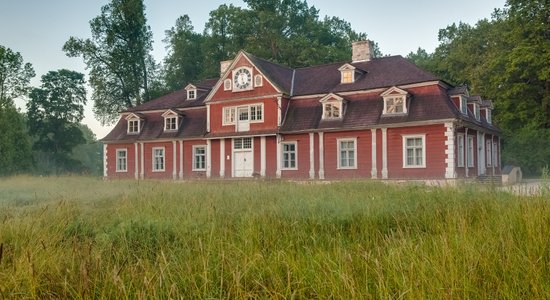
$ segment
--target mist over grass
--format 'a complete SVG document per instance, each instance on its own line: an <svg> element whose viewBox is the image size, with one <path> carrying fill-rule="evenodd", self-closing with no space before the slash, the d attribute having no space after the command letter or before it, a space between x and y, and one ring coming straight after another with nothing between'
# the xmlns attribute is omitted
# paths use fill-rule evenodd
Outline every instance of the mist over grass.
<svg viewBox="0 0 550 300"><path fill-rule="evenodd" d="M333 298L356 299L383 298L550 298L550 199L544 196L522 197L475 186L455 188L431 188L413 185L395 186L369 181L353 181L325 184L302 184L278 181L207 181L179 183L167 181L108 181L85 177L14 177L0 179L0 298Z"/></svg>

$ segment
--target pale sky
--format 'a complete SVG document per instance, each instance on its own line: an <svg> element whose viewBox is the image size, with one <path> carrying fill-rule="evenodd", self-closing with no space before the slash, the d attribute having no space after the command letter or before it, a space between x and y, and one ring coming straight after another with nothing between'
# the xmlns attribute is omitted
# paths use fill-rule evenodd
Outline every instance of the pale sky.
<svg viewBox="0 0 550 300"><path fill-rule="evenodd" d="M374 0L309 0L308 4L320 9L319 16L335 16L350 22L354 31L367 33L368 38L377 42L383 54L400 55L404 56L420 47L432 52L438 44L437 38L439 29L460 21L474 25L480 19L489 18L495 8L503 8L506 0L457 0L453 1L409 0L392 0L388 1ZM100 9L108 0L0 0L0 44L22 54L24 62L31 62L37 75L32 82L33 86L40 86L40 77L49 71L64 68L88 74L81 58L68 58L61 49L70 36L84 38L90 37L89 21L100 14ZM225 3L244 7L244 1L205 0L201 1L177 0L145 0L147 21L153 31L154 46L153 54L158 63L165 57L164 31L175 25L175 21L180 15L188 14L197 32L202 32L210 11ZM85 110L84 122L95 132L98 138L102 138L110 131L111 127L101 126L94 116L92 110L93 102L89 100ZM26 103L18 100L17 105L23 108Z"/></svg>

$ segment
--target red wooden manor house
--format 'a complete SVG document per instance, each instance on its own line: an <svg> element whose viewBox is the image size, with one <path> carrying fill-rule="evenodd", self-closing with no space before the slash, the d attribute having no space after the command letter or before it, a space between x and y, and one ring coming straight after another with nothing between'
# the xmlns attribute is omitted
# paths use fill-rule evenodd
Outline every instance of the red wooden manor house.
<svg viewBox="0 0 550 300"><path fill-rule="evenodd" d="M468 94L467 87L455 87L427 72L400 56L374 58L370 41L353 43L352 61L294 69L270 62L242 51L231 61L221 62L220 78L188 84L185 88L122 112L116 126L104 139L104 176L111 178L169 178L173 179L258 177L302 179L334 179L349 178L446 180L500 174L500 131L491 123L492 102Z"/></svg>

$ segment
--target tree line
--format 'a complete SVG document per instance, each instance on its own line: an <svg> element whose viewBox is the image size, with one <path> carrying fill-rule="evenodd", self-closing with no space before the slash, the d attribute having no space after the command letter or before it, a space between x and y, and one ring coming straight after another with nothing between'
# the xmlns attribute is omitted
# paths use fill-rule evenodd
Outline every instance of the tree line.
<svg viewBox="0 0 550 300"><path fill-rule="evenodd" d="M336 17L319 17L319 10L302 0L245 0L246 8L223 4L211 12L202 33L196 32L188 15L181 15L165 33L166 56L158 63L151 54L153 38L146 16L143 0L111 0L90 23L91 38L69 37L62 48L66 55L83 59L89 71L88 78L96 118L105 124L116 122L119 111L135 106L171 91L183 88L189 82L219 76L219 62L232 58L242 49L263 58L292 67L298 67L347 60L351 57L351 42L368 38L365 33L354 31L349 22ZM494 120L504 133L503 161L523 166L528 172L535 173L550 160L550 97L548 92L550 73L550 56L549 3L544 0L508 0L504 9L496 10L490 19L485 19L472 26L464 23L453 24L439 31L439 45L432 54L422 49L408 55L415 63L455 85L467 84L472 92L494 101L495 105ZM2 48L0 78L1 113L0 126L10 126L13 133L0 136L1 170L22 170L23 160L17 157L35 151L44 152L65 169L71 165L71 152L84 141L82 133L82 108L86 99L82 74L66 70L52 71L42 77L42 87L29 89L28 82L34 75L31 64L23 64L21 56L7 60L7 48ZM27 114L20 114L13 105L13 98L28 97ZM29 146L19 145L26 140L16 137L26 137ZM375 55L382 55L375 43ZM16 66L17 72L5 71Z"/></svg>

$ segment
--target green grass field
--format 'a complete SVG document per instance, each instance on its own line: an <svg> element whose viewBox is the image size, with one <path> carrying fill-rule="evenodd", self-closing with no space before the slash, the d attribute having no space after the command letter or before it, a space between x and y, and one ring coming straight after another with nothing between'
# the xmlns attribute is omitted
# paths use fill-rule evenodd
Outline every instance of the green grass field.
<svg viewBox="0 0 550 300"><path fill-rule="evenodd" d="M74 177L23 177L0 178L0 298L152 298L324 298L360 299L379 298L491 298L550 299L550 199L546 197L523 197L474 186L464 186L458 189L386 185L380 182L356 181L327 184L303 184L275 181L220 182L104 181L98 178Z"/></svg>

